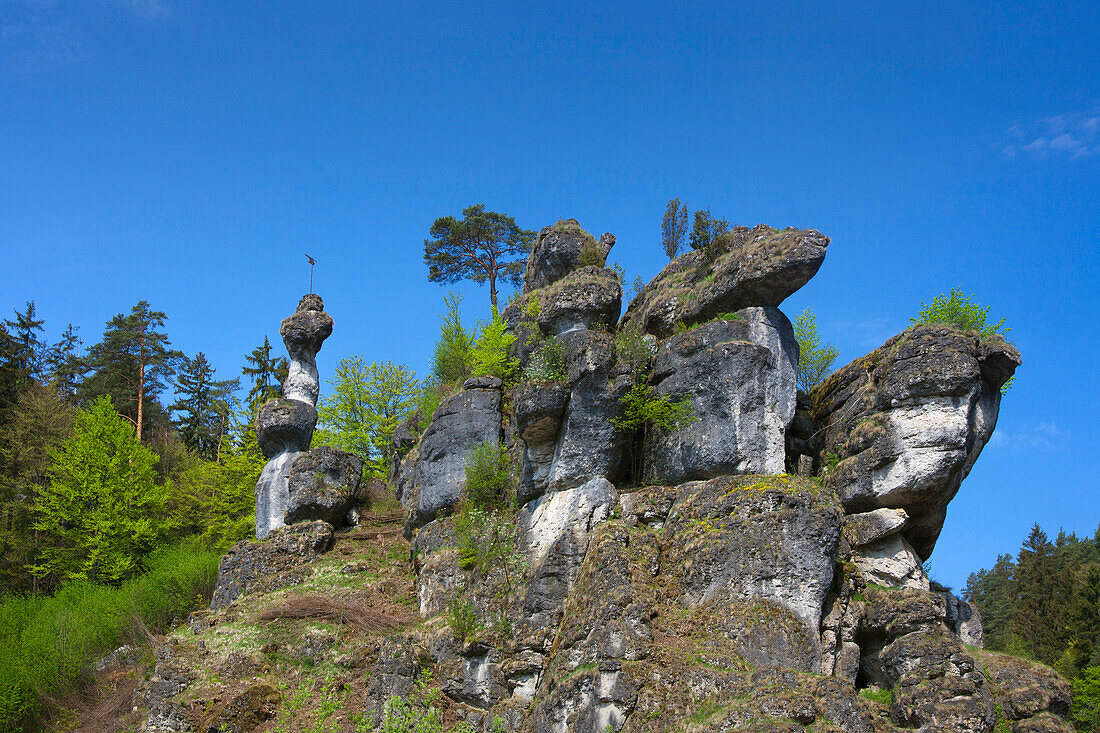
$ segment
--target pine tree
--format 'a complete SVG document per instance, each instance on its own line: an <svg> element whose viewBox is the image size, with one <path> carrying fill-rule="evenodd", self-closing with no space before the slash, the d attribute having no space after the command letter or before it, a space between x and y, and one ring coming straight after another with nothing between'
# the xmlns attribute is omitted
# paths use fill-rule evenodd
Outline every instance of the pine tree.
<svg viewBox="0 0 1100 733"><path fill-rule="evenodd" d="M705 252L709 257L714 255L714 245L719 236L729 231L729 222L724 219L717 219L712 216L709 208L696 211L694 215L693 228L690 235L689 242L692 249Z"/></svg>
<svg viewBox="0 0 1100 733"><path fill-rule="evenodd" d="M136 304L128 315L117 314L107 323L102 340L90 348L84 363L92 373L81 385L78 394L81 404L88 404L100 396L108 396L121 414L133 423L136 437L143 438L143 426L148 403L157 399L173 374L182 354L169 349L170 343L163 329L166 316L163 312L150 310L149 303L143 300Z"/></svg>
<svg viewBox="0 0 1100 733"><path fill-rule="evenodd" d="M55 389L64 399L69 400L74 396L81 376L84 372L78 352L83 340L76 334L77 328L69 323L58 344L51 346L46 350L45 363L48 378Z"/></svg>
<svg viewBox="0 0 1100 733"><path fill-rule="evenodd" d="M678 198L673 198L668 202L662 224L662 247L670 260L675 259L679 251L683 246L687 231L688 211L686 204L681 204Z"/></svg>
<svg viewBox="0 0 1100 733"><path fill-rule="evenodd" d="M178 398L168 409L177 415L176 424L185 445L207 460L214 460L217 456L219 444L226 431L232 409L232 394L239 386L239 380L215 380L213 368L203 353L199 352L194 358L184 357L176 383Z"/></svg>
<svg viewBox="0 0 1100 733"><path fill-rule="evenodd" d="M6 320L5 325L9 328L14 344L12 356L12 367L23 372L26 380L41 379L43 370L44 345L36 332L44 331L44 320L37 318L35 302L31 300L26 303L26 309L24 313L15 312L15 320Z"/></svg>
<svg viewBox="0 0 1100 733"><path fill-rule="evenodd" d="M86 409L77 413L72 437L65 441L52 456L49 484L40 494L35 504L35 528L41 533L42 545L38 562L30 569L36 576L111 582L124 578L139 567L141 561L167 529L162 520L167 492L166 487L155 483L154 465L158 459L154 453L140 443L126 421L117 414L109 398L104 396L97 399Z"/></svg>
<svg viewBox="0 0 1100 733"><path fill-rule="evenodd" d="M250 365L242 368L242 374L251 379L252 385L248 395L248 401L251 412L255 412L256 408L268 400L280 396L283 383L287 377L289 365L286 357L272 357L272 347L266 334L263 344L252 351L246 358L246 362Z"/></svg>
<svg viewBox="0 0 1100 733"><path fill-rule="evenodd" d="M1016 639L1024 643L1029 652L1045 663L1052 664L1059 658L1065 643L1064 625L1059 624L1056 579L1054 557L1054 547L1038 524L1034 524L1018 555L1016 570L1018 605L1012 626Z"/></svg>

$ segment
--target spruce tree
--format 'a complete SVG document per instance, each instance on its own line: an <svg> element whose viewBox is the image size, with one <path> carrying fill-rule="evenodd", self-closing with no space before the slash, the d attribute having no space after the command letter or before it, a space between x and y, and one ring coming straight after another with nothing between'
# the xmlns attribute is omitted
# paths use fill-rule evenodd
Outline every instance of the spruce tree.
<svg viewBox="0 0 1100 733"><path fill-rule="evenodd" d="M256 408L268 400L280 396L283 383L287 377L289 364L285 357L272 357L272 347L266 334L263 344L254 349L246 358L247 366L242 368L242 375L250 378L252 384L248 396L249 409L254 413Z"/></svg>
<svg viewBox="0 0 1100 733"><path fill-rule="evenodd" d="M207 460L214 460L217 456L221 438L226 432L232 409L232 394L239 386L239 380L214 380L214 370L204 353L200 352L193 358L184 357L176 383L178 398L168 409L177 414L175 422L185 445Z"/></svg>

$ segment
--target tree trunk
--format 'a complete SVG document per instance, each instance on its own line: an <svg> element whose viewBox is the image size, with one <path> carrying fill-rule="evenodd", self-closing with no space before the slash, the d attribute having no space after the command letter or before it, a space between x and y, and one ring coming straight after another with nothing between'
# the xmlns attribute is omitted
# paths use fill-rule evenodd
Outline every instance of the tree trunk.
<svg viewBox="0 0 1100 733"><path fill-rule="evenodd" d="M138 386L137 414L136 421L136 438L140 444L142 437L143 413L144 381L145 364L139 361Z"/></svg>
<svg viewBox="0 0 1100 733"><path fill-rule="evenodd" d="M490 280L490 287L491 305L494 312L497 312L497 291L495 282L496 280L496 275L495 271L490 274L489 282Z"/></svg>

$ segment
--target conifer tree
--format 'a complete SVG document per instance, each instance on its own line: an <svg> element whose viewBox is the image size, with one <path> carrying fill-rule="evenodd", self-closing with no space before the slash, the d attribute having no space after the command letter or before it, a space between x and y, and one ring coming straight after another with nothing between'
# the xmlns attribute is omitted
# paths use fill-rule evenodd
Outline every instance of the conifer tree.
<svg viewBox="0 0 1100 733"><path fill-rule="evenodd" d="M147 403L155 401L166 386L183 354L169 349L170 343L166 334L162 332L166 316L163 312L151 310L148 302L143 300L137 303L127 315L117 314L107 323L102 340L90 348L84 363L92 373L82 383L77 395L85 405L102 395L108 396L121 414L134 424L136 437L142 438Z"/></svg>
<svg viewBox="0 0 1100 733"><path fill-rule="evenodd" d="M52 456L49 485L40 493L35 505L36 527L43 539L38 561L31 569L36 576L111 582L121 579L135 571L143 558L166 529L162 519L168 489L154 482L154 466L158 457L139 442L130 426L116 412L109 398L104 395L76 415L73 434Z"/></svg>
<svg viewBox="0 0 1100 733"><path fill-rule="evenodd" d="M178 398L169 408L170 412L177 413L176 424L185 445L207 460L214 460L217 456L219 444L228 427L229 418L232 411L232 394L239 386L239 380L214 380L214 370L204 353L200 352L193 358L184 357L176 383Z"/></svg>
<svg viewBox="0 0 1100 733"><path fill-rule="evenodd" d="M280 396L283 383L287 377L289 364L285 357L272 357L272 347L266 334L263 343L246 356L247 366L242 368L242 375L250 378L252 384L248 396L249 409L253 412L260 405L270 399Z"/></svg>

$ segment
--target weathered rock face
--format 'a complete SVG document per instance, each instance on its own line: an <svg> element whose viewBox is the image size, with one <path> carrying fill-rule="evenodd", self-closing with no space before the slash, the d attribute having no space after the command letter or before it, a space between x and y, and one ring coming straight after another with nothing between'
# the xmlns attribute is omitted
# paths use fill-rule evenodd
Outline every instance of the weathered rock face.
<svg viewBox="0 0 1100 733"><path fill-rule="evenodd" d="M495 388L474 387L462 390L444 400L436 411L431 423L421 438L415 458L414 486L405 486L401 498L408 508L416 501L412 526L421 526L433 518L440 512L453 506L461 497L465 479L465 464L476 446L485 442L498 442L502 439L501 412L501 393L499 387Z"/></svg>
<svg viewBox="0 0 1100 733"><path fill-rule="evenodd" d="M270 532L266 542L242 540L234 545L221 559L218 576L210 607L216 609L228 605L246 592L259 590L268 591L302 582L306 574L293 572L296 568L316 558L331 547L333 539L333 527L324 521L313 521L275 529Z"/></svg>
<svg viewBox="0 0 1100 733"><path fill-rule="evenodd" d="M645 480L651 483L672 483L727 474L784 473L786 460L785 431L795 414L798 349L790 322L776 308L747 308L728 320L715 320L668 339L658 351L651 380L659 395L688 400L697 419L671 433L656 433L646 447L644 472Z"/></svg>
<svg viewBox="0 0 1100 733"><path fill-rule="evenodd" d="M623 319L623 326L634 325L649 333L664 337L672 334L678 323L689 326L709 320L721 314L733 312L752 306L776 306L811 279L823 262L829 238L813 230L773 229L763 224L753 228L737 227L718 239L714 260L701 251L690 252L674 260L635 297Z"/></svg>
<svg viewBox="0 0 1100 733"><path fill-rule="evenodd" d="M1074 730L1064 719L1070 714L1071 694L1070 684L1050 668L1036 662L991 652L973 652L983 669L994 698L1006 718L1012 722L1013 730L1034 731L1068 732Z"/></svg>
<svg viewBox="0 0 1100 733"><path fill-rule="evenodd" d="M1000 388L1020 363L1018 351L998 337L982 341L976 333L935 326L914 326L869 355L847 365L813 391L818 460L828 464L838 460L827 481L837 490L847 511L854 513L880 508L903 508L911 520L901 534L921 559L930 556L943 522L948 505L994 430L1000 401Z"/></svg>
<svg viewBox="0 0 1100 733"><path fill-rule="evenodd" d="M515 334L520 322L526 320L537 324L545 336L555 336L573 330L608 330L617 323L621 311L622 285L614 271L596 266L584 266L572 271L551 284L529 293L508 305L501 316Z"/></svg>
<svg viewBox="0 0 1100 733"><path fill-rule="evenodd" d="M298 455L291 466L287 478L289 499L285 515L287 524L314 519L321 519L333 525L339 525L357 498L363 470L363 461L357 456L325 446Z"/></svg>
<svg viewBox="0 0 1100 733"><path fill-rule="evenodd" d="M283 398L267 401L257 412L255 427L261 449L269 459L256 486L256 535L261 538L287 523L286 512L291 505L290 487L288 481L292 466L304 450L308 451L317 419L318 378L315 357L323 341L330 335L333 324L331 317L324 312L321 297L309 293L300 300L295 314L283 320L280 331L292 360L283 390ZM288 520L311 518L298 507L294 518Z"/></svg>
<svg viewBox="0 0 1100 733"><path fill-rule="evenodd" d="M564 277L581 265L581 252L587 249L604 260L616 241L613 235L604 234L597 243L594 237L582 229L576 219L567 219L546 227L541 230L529 256L524 279L524 293L546 286Z"/></svg>

